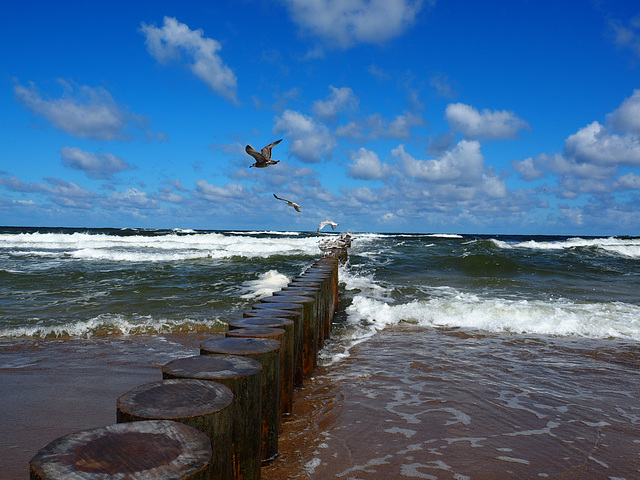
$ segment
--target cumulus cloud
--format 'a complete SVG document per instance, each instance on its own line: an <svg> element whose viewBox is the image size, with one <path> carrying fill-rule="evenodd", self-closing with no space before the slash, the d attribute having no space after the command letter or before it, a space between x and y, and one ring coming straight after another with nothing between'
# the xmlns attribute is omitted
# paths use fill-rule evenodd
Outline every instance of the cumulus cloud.
<svg viewBox="0 0 640 480"><path fill-rule="evenodd" d="M461 133L466 139L507 139L516 137L520 130L529 128L529 124L525 121L516 116L513 112L505 111L493 111L485 109L481 112L471 106L461 103L456 103L447 105L445 113L445 117L452 129Z"/></svg>
<svg viewBox="0 0 640 480"><path fill-rule="evenodd" d="M607 115L607 124L617 131L638 134L640 135L640 89L635 89L632 96L624 100L620 107L613 112Z"/></svg>
<svg viewBox="0 0 640 480"><path fill-rule="evenodd" d="M236 183L229 183L224 187L213 185L204 180L198 180L195 182L196 186L195 193L196 196L212 202L218 202L233 199L239 200L248 198L249 193L244 185Z"/></svg>
<svg viewBox="0 0 640 480"><path fill-rule="evenodd" d="M17 101L22 103L32 112L45 118L55 127L71 135L96 140L105 140L124 139L128 138L126 131L131 120L138 120L123 107L117 105L107 90L100 87L94 88L86 86L81 86L75 91L71 85L65 83L65 93L61 98L53 99L44 98L32 82L27 86L17 84L14 88L14 94Z"/></svg>
<svg viewBox="0 0 640 480"><path fill-rule="evenodd" d="M421 11L424 2L420 0L352 0L343 2L331 0L282 0L289 10L295 22L299 24L304 31L321 39L329 45L346 49L358 43L382 44L391 39L400 36L414 24L417 14Z"/></svg>
<svg viewBox="0 0 640 480"><path fill-rule="evenodd" d="M337 144L326 125L318 122L312 118L296 111L286 110L278 117L273 130L277 133L283 132L290 141L290 152L302 161L308 163L319 163L324 156L329 156Z"/></svg>
<svg viewBox="0 0 640 480"><path fill-rule="evenodd" d="M389 174L389 166L382 163L376 153L361 147L357 152L352 152L350 155L352 162L349 166L349 176L357 179L372 180L380 179Z"/></svg>
<svg viewBox="0 0 640 480"><path fill-rule="evenodd" d="M233 71L223 61L218 53L222 47L219 42L211 38L205 37L202 30L192 30L185 24L178 22L177 19L165 16L164 23L161 28L143 23L141 29L146 38L145 42L149 53L161 64L166 65L174 61L184 61L193 74L208 85L212 90L227 99L236 102L237 79Z"/></svg>
<svg viewBox="0 0 640 480"><path fill-rule="evenodd" d="M606 127L595 121L567 138L565 142L564 155L578 163L601 165L620 165L624 164L640 166L640 137L633 135L619 135L611 133Z"/></svg>
<svg viewBox="0 0 640 480"><path fill-rule="evenodd" d="M358 99L354 94L352 89L347 87L337 88L331 85L329 86L331 93L327 96L326 100L318 100L313 103L313 113L320 118L326 121L335 121L339 113L357 108L358 104Z"/></svg>
<svg viewBox="0 0 640 480"><path fill-rule="evenodd" d="M510 162L513 168L523 180L529 181L539 179L544 176L544 171L536 165L536 163L532 157L526 159L521 161L516 161Z"/></svg>
<svg viewBox="0 0 640 480"><path fill-rule="evenodd" d="M89 176L96 179L109 179L121 171L135 168L121 158L109 153L100 153L96 154L84 151L78 148L72 147L64 147L61 151L62 161L63 165L73 169L83 171Z"/></svg>
<svg viewBox="0 0 640 480"><path fill-rule="evenodd" d="M462 140L452 149L446 152L437 159L423 160L416 159L404 150L404 146L400 145L392 151L392 155L402 163L404 171L410 178L432 182L466 184L472 184L481 180L484 166L484 158L480 150L480 142Z"/></svg>

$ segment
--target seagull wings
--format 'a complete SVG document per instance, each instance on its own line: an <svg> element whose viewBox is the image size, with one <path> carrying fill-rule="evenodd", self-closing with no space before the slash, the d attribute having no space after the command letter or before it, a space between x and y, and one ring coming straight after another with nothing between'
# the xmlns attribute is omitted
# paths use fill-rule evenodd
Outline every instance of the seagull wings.
<svg viewBox="0 0 640 480"><path fill-rule="evenodd" d="M266 146L261 150L261 153L267 160L272 158L271 157L272 148L282 141L282 139L280 139Z"/></svg>
<svg viewBox="0 0 640 480"><path fill-rule="evenodd" d="M300 205L296 204L296 203L286 199L279 197L275 194L273 194L274 197L279 200L286 202L288 206L290 206L294 208L297 212L301 212L301 208Z"/></svg>

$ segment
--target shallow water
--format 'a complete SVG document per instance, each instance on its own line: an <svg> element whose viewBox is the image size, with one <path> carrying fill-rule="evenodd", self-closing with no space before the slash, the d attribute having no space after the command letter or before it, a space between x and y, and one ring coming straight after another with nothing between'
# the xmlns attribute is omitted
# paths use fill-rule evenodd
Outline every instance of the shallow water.
<svg viewBox="0 0 640 480"><path fill-rule="evenodd" d="M635 344L543 338L528 336L479 335L459 330L435 330L412 326L390 328L353 348L350 357L338 364L322 368L296 396L296 418L283 429L280 458L263 471L263 479L296 478L392 479L407 478L452 479L539 478L593 478L630 479L640 478L640 355Z"/></svg>

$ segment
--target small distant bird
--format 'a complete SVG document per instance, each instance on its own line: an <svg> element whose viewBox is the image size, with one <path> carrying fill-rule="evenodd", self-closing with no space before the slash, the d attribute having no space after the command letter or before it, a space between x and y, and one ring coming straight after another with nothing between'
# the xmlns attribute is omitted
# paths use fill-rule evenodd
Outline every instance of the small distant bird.
<svg viewBox="0 0 640 480"><path fill-rule="evenodd" d="M319 231L327 225L330 225L333 231L334 229L335 231L335 227L339 225L338 223L328 220L326 220L321 222L317 230L318 233Z"/></svg>
<svg viewBox="0 0 640 480"><path fill-rule="evenodd" d="M296 203L286 199L279 197L275 194L273 194L274 197L279 200L286 202L288 206L290 206L294 208L297 212L301 212L301 208L300 205L296 204Z"/></svg>
<svg viewBox="0 0 640 480"><path fill-rule="evenodd" d="M282 138L262 148L261 152L255 151L249 144L245 148L246 152L253 157L257 161L249 167L265 168L271 165L273 165L279 162L278 160L271 160L271 156L272 148L276 145L282 141Z"/></svg>

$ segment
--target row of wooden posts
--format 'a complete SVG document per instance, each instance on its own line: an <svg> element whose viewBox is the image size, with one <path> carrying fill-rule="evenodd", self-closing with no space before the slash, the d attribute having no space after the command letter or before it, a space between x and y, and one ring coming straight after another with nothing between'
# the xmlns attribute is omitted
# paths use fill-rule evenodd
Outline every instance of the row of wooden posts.
<svg viewBox="0 0 640 480"><path fill-rule="evenodd" d="M318 352L329 337L338 299L338 261L333 257L323 257L283 288L252 306L240 320L231 321L225 337L213 338L200 344L200 354L171 361L162 367L163 380L139 386L117 399L117 424L67 435L52 441L30 460L30 480L94 479L215 480L252 480L260 478L261 466L278 457L278 439L281 422L294 413L293 392L313 370L318 360Z"/></svg>

